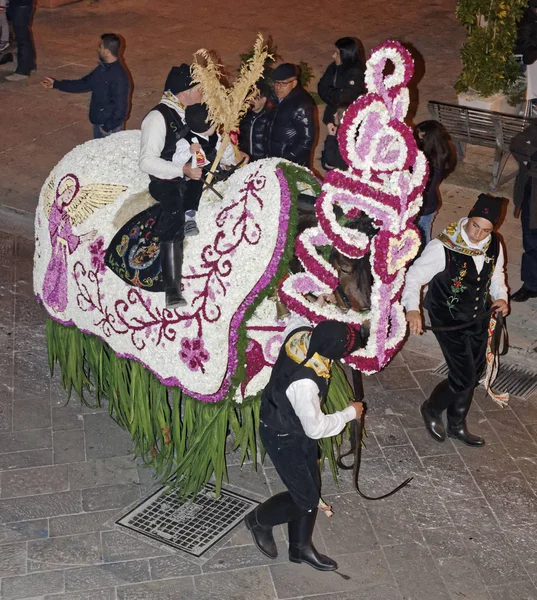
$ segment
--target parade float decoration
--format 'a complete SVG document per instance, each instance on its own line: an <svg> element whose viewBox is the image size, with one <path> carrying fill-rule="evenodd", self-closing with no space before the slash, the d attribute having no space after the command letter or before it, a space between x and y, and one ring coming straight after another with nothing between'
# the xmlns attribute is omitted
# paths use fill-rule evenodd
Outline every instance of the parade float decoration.
<svg viewBox="0 0 537 600"><path fill-rule="evenodd" d="M419 235L412 222L419 209L428 167L403 119L408 109L408 82L414 69L409 53L397 42L388 42L374 50L367 64L366 79L369 92L348 109L338 136L349 171L331 171L322 186L309 170L277 158L256 161L234 172L229 179L204 192L198 213L201 235L185 239L183 280L186 308L166 309L163 295L139 285L128 285L107 268L103 257L118 229L118 217L134 198L147 197L148 177L138 169L140 131L128 131L85 143L65 155L44 183L36 215L35 294L48 313L47 338L51 370L58 361L64 386L82 396L91 388L98 403L106 398L111 416L132 434L137 453L155 467L162 479L180 488L181 493L196 492L214 475L218 489L226 473L225 448L232 432L233 445L255 462L258 450L256 434L260 396L282 342L285 323L278 320L272 298L277 291L290 309L318 322L327 318L338 318L359 327L367 320L371 331L367 346L347 359L351 366L370 373L380 370L397 351L406 331L400 297L406 267L419 249ZM333 304L320 307L305 299L308 294L331 293L338 284L336 271L316 248L329 245L353 260L370 253L373 282L370 311L341 313ZM329 411L342 409L353 395L340 366L334 367L325 408ZM297 197L303 192L315 196L318 226L297 235ZM378 230L372 238L346 227L333 213L337 204L348 219L365 212ZM295 253L306 271L288 276L288 264ZM334 465L333 444L341 444L340 437L322 442L323 451ZM158 246L149 254L149 260L158 260ZM385 74L386 63L393 63L393 72ZM136 264L136 248L131 259Z"/></svg>
<svg viewBox="0 0 537 600"><path fill-rule="evenodd" d="M413 73L413 62L408 51L396 42L387 42L372 52L367 64L365 80L369 92L349 107L338 132L338 141L342 156L349 166L347 171L334 170L327 174L315 207L319 226L305 230L297 239L296 252L306 272L293 275L284 282L279 295L289 308L316 323L326 318L325 310L308 302L304 295L308 293L330 293L338 285L337 272L314 248L330 244L346 257L357 259L369 254L373 279L370 310L359 314L352 310L339 318L352 324L362 325L366 320L370 325L370 335L367 345L346 359L347 363L365 373L378 372L398 351L406 332L406 321L400 300L406 267L419 251L420 235L413 222L422 204L422 194L428 173L425 156L418 150L411 129L403 123L409 106L408 83ZM346 228L339 223L334 214L333 206L338 205L348 219L365 212L379 230L372 239L363 233ZM387 62L393 63L393 73L385 75Z"/></svg>

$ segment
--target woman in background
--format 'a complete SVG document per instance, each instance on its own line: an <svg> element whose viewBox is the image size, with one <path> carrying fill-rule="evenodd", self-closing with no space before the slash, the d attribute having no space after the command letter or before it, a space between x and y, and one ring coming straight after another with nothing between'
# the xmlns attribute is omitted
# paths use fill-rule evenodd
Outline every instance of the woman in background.
<svg viewBox="0 0 537 600"><path fill-rule="evenodd" d="M433 120L428 120L420 123L414 128L414 135L419 149L424 153L429 165L429 175L423 195L423 205L418 217L417 224L423 235L424 246L428 244L431 239L432 223L440 207L441 199L439 192L439 187L442 181L454 170L456 163L456 157L449 134L443 125Z"/></svg>
<svg viewBox="0 0 537 600"><path fill-rule="evenodd" d="M355 38L345 37L337 40L335 44L336 50L333 56L334 62L329 65L318 84L318 92L321 98L326 104L323 120L324 124L333 123L334 115L338 107L343 104L349 105L365 92L364 76L365 72L364 65L360 56L360 43Z"/></svg>

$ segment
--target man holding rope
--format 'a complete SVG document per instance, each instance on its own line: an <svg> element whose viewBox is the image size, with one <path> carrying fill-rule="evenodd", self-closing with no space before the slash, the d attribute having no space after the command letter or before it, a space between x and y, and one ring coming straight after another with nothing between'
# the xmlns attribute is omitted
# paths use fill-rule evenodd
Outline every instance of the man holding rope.
<svg viewBox="0 0 537 600"><path fill-rule="evenodd" d="M427 430L436 441L443 442L447 436L442 417L443 410L447 411L447 435L471 446L483 446L484 439L467 431L466 419L473 397L474 389L478 384L485 365L490 315L495 312L506 316L509 310L504 270L504 254L500 239L494 231L502 216L503 199L481 194L467 217L449 225L438 237L430 242L408 271L402 297L411 333L420 335L424 330L420 307L420 294L423 286L428 285L423 305L428 310L432 329L442 350L448 369L448 378L437 385L420 409Z"/></svg>
<svg viewBox="0 0 537 600"><path fill-rule="evenodd" d="M326 320L313 328L305 318L294 315L290 319L284 334L285 338L269 382L262 395L259 432L264 446L287 490L273 496L257 507L245 517L245 523L258 549L268 557L274 559L278 554L273 535L273 526L288 523L289 543L289 561L297 563L305 563L320 571L334 571L339 567L334 560L318 552L311 541L319 504L321 481L318 463L319 454L318 439L335 435L341 432L349 421L362 417L362 402L351 402L344 410L325 415L320 408L326 396L333 360L338 360L352 353L364 343L361 332L342 322ZM318 302L323 303L324 297L320 296Z"/></svg>

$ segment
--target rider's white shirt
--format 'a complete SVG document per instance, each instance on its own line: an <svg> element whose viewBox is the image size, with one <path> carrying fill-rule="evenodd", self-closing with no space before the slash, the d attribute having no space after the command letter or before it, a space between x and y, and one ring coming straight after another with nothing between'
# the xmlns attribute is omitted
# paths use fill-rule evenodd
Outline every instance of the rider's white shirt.
<svg viewBox="0 0 537 600"><path fill-rule="evenodd" d="M160 112L156 110L152 110L147 114L142 123L141 128L141 140L139 164L141 170L160 179L169 180L179 177L183 177L183 165L179 165L175 164L171 161L165 160L160 157L162 151L164 147L166 135L166 126L164 118ZM171 107L178 113L180 117L184 119L184 111L181 111L175 107Z"/></svg>

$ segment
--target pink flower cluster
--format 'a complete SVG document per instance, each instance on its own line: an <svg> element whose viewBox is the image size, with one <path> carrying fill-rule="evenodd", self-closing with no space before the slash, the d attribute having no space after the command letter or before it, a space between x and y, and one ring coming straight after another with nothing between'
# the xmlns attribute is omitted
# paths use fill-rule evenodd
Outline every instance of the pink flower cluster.
<svg viewBox="0 0 537 600"><path fill-rule="evenodd" d="M409 105L408 83L413 73L413 61L408 51L398 42L389 41L372 51L366 67L367 94L358 99L345 113L338 137L341 152L350 169L345 172L334 170L327 174L316 206L319 228L306 230L297 238L296 253L308 273L290 276L283 284L279 294L290 308L316 322L328 318L328 310L310 304L303 295L314 288L332 291L338 283L334 271L316 251L315 244L331 244L341 253L351 258L358 258L370 251L374 283L371 296L371 311L366 315L350 311L342 319L356 326L366 320L370 322L370 336L367 346L353 354L347 361L364 372L377 372L388 362L398 349L405 335L406 324L400 298L406 268L419 249L420 237L412 222L421 205L421 199L428 172L426 159L418 149L411 130L403 121ZM364 234L343 228L334 217L334 205L338 205L347 217L355 216L360 212L366 213L380 230L370 241ZM393 69L386 75L386 65L392 62Z"/></svg>

